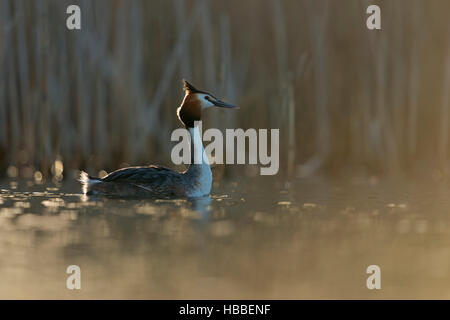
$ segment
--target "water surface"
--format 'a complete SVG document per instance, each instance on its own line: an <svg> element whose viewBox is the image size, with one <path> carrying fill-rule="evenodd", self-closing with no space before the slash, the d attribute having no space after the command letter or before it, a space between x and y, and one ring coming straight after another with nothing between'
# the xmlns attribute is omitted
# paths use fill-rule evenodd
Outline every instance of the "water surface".
<svg viewBox="0 0 450 320"><path fill-rule="evenodd" d="M443 184L417 183L413 181L387 182L362 179L331 181L316 179L279 183L259 177L216 186L211 197L197 200L126 200L82 197L78 184L71 182L56 186L51 183L38 185L24 181L3 180L0 185L0 298L54 298L58 299L105 298L132 298L207 299L238 298L259 299L352 298L450 298L450 218L449 187ZM66 268L70 265L80 265L82 276L82 290L66 290ZM366 267L373 264L381 266L382 290L366 289Z"/></svg>

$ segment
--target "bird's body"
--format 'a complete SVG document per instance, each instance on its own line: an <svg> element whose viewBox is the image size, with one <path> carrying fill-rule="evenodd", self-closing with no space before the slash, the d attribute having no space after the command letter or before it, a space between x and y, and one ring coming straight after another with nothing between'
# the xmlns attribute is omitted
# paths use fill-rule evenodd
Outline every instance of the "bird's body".
<svg viewBox="0 0 450 320"><path fill-rule="evenodd" d="M159 166L150 166L146 167L131 167L117 170L102 178L97 178L89 177L86 173L82 173L82 181L86 187L85 195L99 195L129 197L177 198L182 197L201 197L210 193L211 185L206 186L199 184L195 178L186 173L181 173L171 169ZM202 186L198 189L197 185Z"/></svg>
<svg viewBox="0 0 450 320"><path fill-rule="evenodd" d="M234 106L225 103L205 92L196 89L185 81L184 88L186 92L185 98L177 111L180 121L188 128L191 138L191 164L186 171L180 172L160 166L133 167L125 168L114 171L102 178L92 177L81 171L80 180L84 194L91 195L97 195L127 197L177 198L182 197L202 197L210 194L212 183L212 175L209 163L201 139L198 127L194 123L201 120L201 111L207 107L216 106L234 108Z"/></svg>

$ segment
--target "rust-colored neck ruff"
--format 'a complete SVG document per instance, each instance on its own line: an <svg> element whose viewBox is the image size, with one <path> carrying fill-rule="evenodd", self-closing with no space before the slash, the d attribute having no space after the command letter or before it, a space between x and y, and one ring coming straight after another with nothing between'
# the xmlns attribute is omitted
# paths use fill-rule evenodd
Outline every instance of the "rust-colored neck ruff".
<svg viewBox="0 0 450 320"><path fill-rule="evenodd" d="M194 128L194 121L201 121L201 101L197 98L197 94L187 94L178 110L178 116L180 120L186 127L190 128Z"/></svg>

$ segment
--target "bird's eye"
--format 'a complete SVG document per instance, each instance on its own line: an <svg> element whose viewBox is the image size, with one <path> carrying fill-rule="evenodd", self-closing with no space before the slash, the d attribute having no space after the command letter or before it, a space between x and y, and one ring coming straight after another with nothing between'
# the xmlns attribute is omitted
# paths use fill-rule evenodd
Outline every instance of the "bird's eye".
<svg viewBox="0 0 450 320"><path fill-rule="evenodd" d="M206 101L207 100L210 100L210 97L209 96L205 96Z"/></svg>

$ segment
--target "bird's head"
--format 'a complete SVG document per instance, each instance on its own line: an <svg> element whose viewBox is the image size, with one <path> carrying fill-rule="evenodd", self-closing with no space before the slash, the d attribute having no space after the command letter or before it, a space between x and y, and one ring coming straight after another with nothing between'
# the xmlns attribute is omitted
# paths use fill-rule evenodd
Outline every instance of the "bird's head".
<svg viewBox="0 0 450 320"><path fill-rule="evenodd" d="M211 94L207 92L196 89L195 87L185 80L183 80L183 88L185 92L185 95L180 107L177 110L177 114L179 119L186 127L190 128L194 128L194 121L201 121L202 110L212 107L219 107L233 109L238 107L227 103L222 101Z"/></svg>

